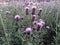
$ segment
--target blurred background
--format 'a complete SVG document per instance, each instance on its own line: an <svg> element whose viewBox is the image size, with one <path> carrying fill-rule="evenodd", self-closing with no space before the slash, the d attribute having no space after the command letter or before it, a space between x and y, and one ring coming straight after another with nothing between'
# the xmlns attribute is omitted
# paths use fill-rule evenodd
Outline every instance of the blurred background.
<svg viewBox="0 0 60 45"><path fill-rule="evenodd" d="M12 2L12 1L16 1L16 2L31 2L32 1L32 2L43 2L46 1L46 2L55 1L55 0L0 0L0 2ZM57 1L57 0L56 1Z"/></svg>

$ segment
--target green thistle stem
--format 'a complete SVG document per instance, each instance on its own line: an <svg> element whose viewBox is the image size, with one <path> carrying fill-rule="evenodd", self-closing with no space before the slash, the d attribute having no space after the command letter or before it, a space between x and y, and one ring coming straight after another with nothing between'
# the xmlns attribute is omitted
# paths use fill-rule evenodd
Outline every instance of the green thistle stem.
<svg viewBox="0 0 60 45"><path fill-rule="evenodd" d="M56 21L56 45L58 45L57 40L57 35L58 31L57 33L58 27L57 29L58 21L58 14L57 12Z"/></svg>

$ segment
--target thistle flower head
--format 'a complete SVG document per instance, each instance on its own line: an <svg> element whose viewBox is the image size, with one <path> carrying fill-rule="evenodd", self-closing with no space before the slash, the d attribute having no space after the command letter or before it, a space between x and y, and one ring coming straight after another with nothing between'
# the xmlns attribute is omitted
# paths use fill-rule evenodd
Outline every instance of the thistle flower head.
<svg viewBox="0 0 60 45"><path fill-rule="evenodd" d="M39 21L41 24L45 25L45 24L44 20L40 19Z"/></svg>
<svg viewBox="0 0 60 45"><path fill-rule="evenodd" d="M32 15L32 21L35 21L36 17L36 15Z"/></svg>
<svg viewBox="0 0 60 45"><path fill-rule="evenodd" d="M43 27L43 24L41 23L37 23L38 26Z"/></svg>
<svg viewBox="0 0 60 45"><path fill-rule="evenodd" d="M25 32L28 34L30 34L32 31L32 29L30 28L26 28Z"/></svg>
<svg viewBox="0 0 60 45"><path fill-rule="evenodd" d="M16 21L19 21L20 17L19 15L16 15L15 18Z"/></svg>
<svg viewBox="0 0 60 45"><path fill-rule="evenodd" d="M44 9L40 8L37 10L41 11Z"/></svg>
<svg viewBox="0 0 60 45"><path fill-rule="evenodd" d="M40 16L42 11L42 8L40 8L38 9L39 13L38 11L38 16Z"/></svg>
<svg viewBox="0 0 60 45"><path fill-rule="evenodd" d="M36 6L32 6L32 15L35 15Z"/></svg>
<svg viewBox="0 0 60 45"><path fill-rule="evenodd" d="M26 15L29 15L29 7L25 7L25 9Z"/></svg>
<svg viewBox="0 0 60 45"><path fill-rule="evenodd" d="M43 26L43 24L39 22L37 24L37 31L39 31Z"/></svg>
<svg viewBox="0 0 60 45"><path fill-rule="evenodd" d="M51 27L47 26L46 25L46 29L49 29Z"/></svg>

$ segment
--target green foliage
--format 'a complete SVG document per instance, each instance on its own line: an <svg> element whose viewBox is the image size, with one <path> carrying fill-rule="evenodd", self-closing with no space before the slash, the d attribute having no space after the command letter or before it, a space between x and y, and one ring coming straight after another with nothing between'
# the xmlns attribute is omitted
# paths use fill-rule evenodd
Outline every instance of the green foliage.
<svg viewBox="0 0 60 45"><path fill-rule="evenodd" d="M60 5L55 6L51 5L53 6L49 5L51 6L46 6L42 5L41 7L43 8L43 11L39 18L38 17L37 22L39 19L43 19L44 20L46 24L45 25L40 31L34 32L34 29L32 33L32 34L28 36L28 35L23 34L24 30L28 27L32 27L31 18L31 14L26 16L23 8L21 5L17 5L13 4L14 5L5 6L1 6L1 9L4 11L1 12L0 23L0 45L29 45L27 44L32 45L60 45L60 8L59 7ZM21 16L22 19L23 17L23 21L21 18L17 23L17 25L15 19L14 18L16 14L17 16L17 14ZM6 10L9 10L11 13L11 15L6 15ZM48 26L46 25L50 26L50 29L47 30L45 27L46 26ZM36 39L34 40L33 41L33 36L36 36ZM3 21L1 21L2 18Z"/></svg>

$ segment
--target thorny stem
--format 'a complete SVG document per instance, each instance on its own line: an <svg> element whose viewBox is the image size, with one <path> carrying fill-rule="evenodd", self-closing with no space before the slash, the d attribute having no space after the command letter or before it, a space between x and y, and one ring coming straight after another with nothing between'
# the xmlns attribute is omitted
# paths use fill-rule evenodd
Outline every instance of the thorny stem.
<svg viewBox="0 0 60 45"><path fill-rule="evenodd" d="M3 20L1 15L0 13L0 18L3 28L4 33L8 44L9 45L9 42L7 38L8 38L7 35L6 31L5 30L5 26L3 22Z"/></svg>

